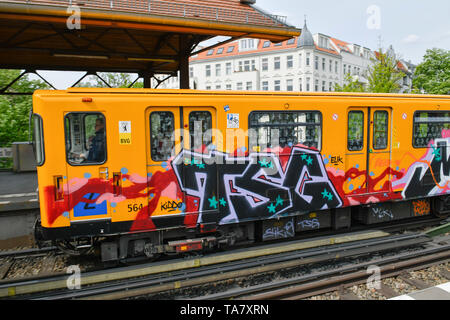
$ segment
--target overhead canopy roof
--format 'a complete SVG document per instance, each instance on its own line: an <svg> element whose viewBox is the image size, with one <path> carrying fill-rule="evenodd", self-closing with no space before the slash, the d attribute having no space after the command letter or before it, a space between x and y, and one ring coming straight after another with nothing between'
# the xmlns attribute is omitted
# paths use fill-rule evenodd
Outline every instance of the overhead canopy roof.
<svg viewBox="0 0 450 320"><path fill-rule="evenodd" d="M168 1L154 0L85 0L81 1L59 0L0 0L0 68L87 71L174 73L180 68L181 57L188 57L199 43L216 36L262 38L277 42L285 40L300 34L300 30L286 24L284 17L270 15L238 0L212 0L208 1L190 0L172 0ZM70 4L81 7L81 29L69 29L66 23L73 11L67 11Z"/></svg>

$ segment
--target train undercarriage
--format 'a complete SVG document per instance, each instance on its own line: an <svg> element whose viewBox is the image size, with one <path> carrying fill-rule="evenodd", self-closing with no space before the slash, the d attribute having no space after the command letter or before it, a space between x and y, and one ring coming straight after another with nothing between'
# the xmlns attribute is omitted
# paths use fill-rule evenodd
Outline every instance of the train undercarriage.
<svg viewBox="0 0 450 320"><path fill-rule="evenodd" d="M231 247L235 245L291 238L305 231L326 230L338 230L347 229L355 224L370 225L410 218L432 215L445 219L450 213L450 195L437 197L397 202L383 202L366 205L324 210L307 213L296 213L276 219L252 221L240 223L223 225L209 225L206 229L203 224L196 228L176 228L145 232L96 236L89 235L73 237L68 239L53 239L53 244L69 255L80 255L97 250L103 262L120 261L136 258L156 259L163 255L172 255ZM41 224L36 222L35 231L35 239L38 244L44 240Z"/></svg>

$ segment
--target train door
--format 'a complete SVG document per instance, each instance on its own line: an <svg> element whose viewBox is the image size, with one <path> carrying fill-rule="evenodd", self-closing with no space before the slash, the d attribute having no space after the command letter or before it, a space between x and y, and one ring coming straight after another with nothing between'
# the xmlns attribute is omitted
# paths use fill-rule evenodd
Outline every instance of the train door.
<svg viewBox="0 0 450 320"><path fill-rule="evenodd" d="M183 142L184 154L184 164L182 167L182 182L183 188L189 196L187 200L189 217L190 223L197 222L201 225L203 231L214 229L217 221L220 208L226 206L226 202L225 198L219 195L218 186L218 171L217 162L218 158L211 156L213 151L217 149L216 137L214 133L216 129L216 110L211 107L183 107L184 131L184 138Z"/></svg>
<svg viewBox="0 0 450 320"><path fill-rule="evenodd" d="M371 120L370 118L369 138L370 136L368 151L368 168L367 172L368 188L369 193L390 192L390 172L391 150L391 108L370 108Z"/></svg>
<svg viewBox="0 0 450 320"><path fill-rule="evenodd" d="M356 107L348 109L347 137L346 170L348 176L345 182L345 191L348 196L353 196L361 194L374 193L389 192L391 148L391 108L382 107Z"/></svg>
<svg viewBox="0 0 450 320"><path fill-rule="evenodd" d="M146 139L147 153L148 199L149 203L148 207L149 215L156 228L173 227L183 225L183 212L184 196L179 190L176 176L171 168L170 160L181 152L182 107L149 107L146 111L146 121L148 129Z"/></svg>
<svg viewBox="0 0 450 320"><path fill-rule="evenodd" d="M73 222L89 220L111 219L110 207L105 196L111 189L111 184L109 180L106 133L107 128L106 123L106 116L105 112L67 112L64 117L66 156L66 177L62 177L67 185L69 199L68 203L70 210L64 213Z"/></svg>

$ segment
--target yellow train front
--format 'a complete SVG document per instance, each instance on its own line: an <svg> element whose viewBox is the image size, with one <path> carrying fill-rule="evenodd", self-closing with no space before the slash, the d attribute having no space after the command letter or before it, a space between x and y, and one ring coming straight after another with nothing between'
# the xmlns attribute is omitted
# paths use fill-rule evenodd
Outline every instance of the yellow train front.
<svg viewBox="0 0 450 320"><path fill-rule="evenodd" d="M230 245L243 241L261 241L292 237L298 232L328 228L337 229L350 227L352 220L370 224L432 214L445 215L450 211L449 183L450 179L450 99L444 96L317 93L208 92L185 90L116 89L90 89L79 88L62 91L36 91L33 97L34 129L41 215L37 238L51 240L69 252L79 252L100 243L103 261L109 261L144 255L151 257L164 253L174 253Z"/></svg>

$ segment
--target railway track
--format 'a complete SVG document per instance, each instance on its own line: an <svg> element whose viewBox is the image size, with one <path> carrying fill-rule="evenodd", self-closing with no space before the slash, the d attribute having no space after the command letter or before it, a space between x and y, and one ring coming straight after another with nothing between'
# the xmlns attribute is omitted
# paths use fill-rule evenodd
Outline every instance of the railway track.
<svg viewBox="0 0 450 320"><path fill-rule="evenodd" d="M0 284L0 296L4 298L37 299L122 299L140 296L149 296L186 288L205 286L222 282L229 282L236 279L266 274L272 272L351 258L372 255L378 253L432 244L432 239L425 235L420 233L393 236L383 232L375 231L373 232L352 234L339 237L327 237L310 241L296 241L279 245L265 246L259 249L247 250L239 250L223 254L216 254L206 257L187 259L178 259L171 261L86 273L81 275L80 289L70 291L67 286L70 275L49 278L38 281L12 282ZM440 252L443 248L433 247L434 253ZM418 249L410 254L418 257ZM238 293L234 292L230 297L234 297ZM446 251L450 252L450 243ZM212 296L207 298L216 298Z"/></svg>

